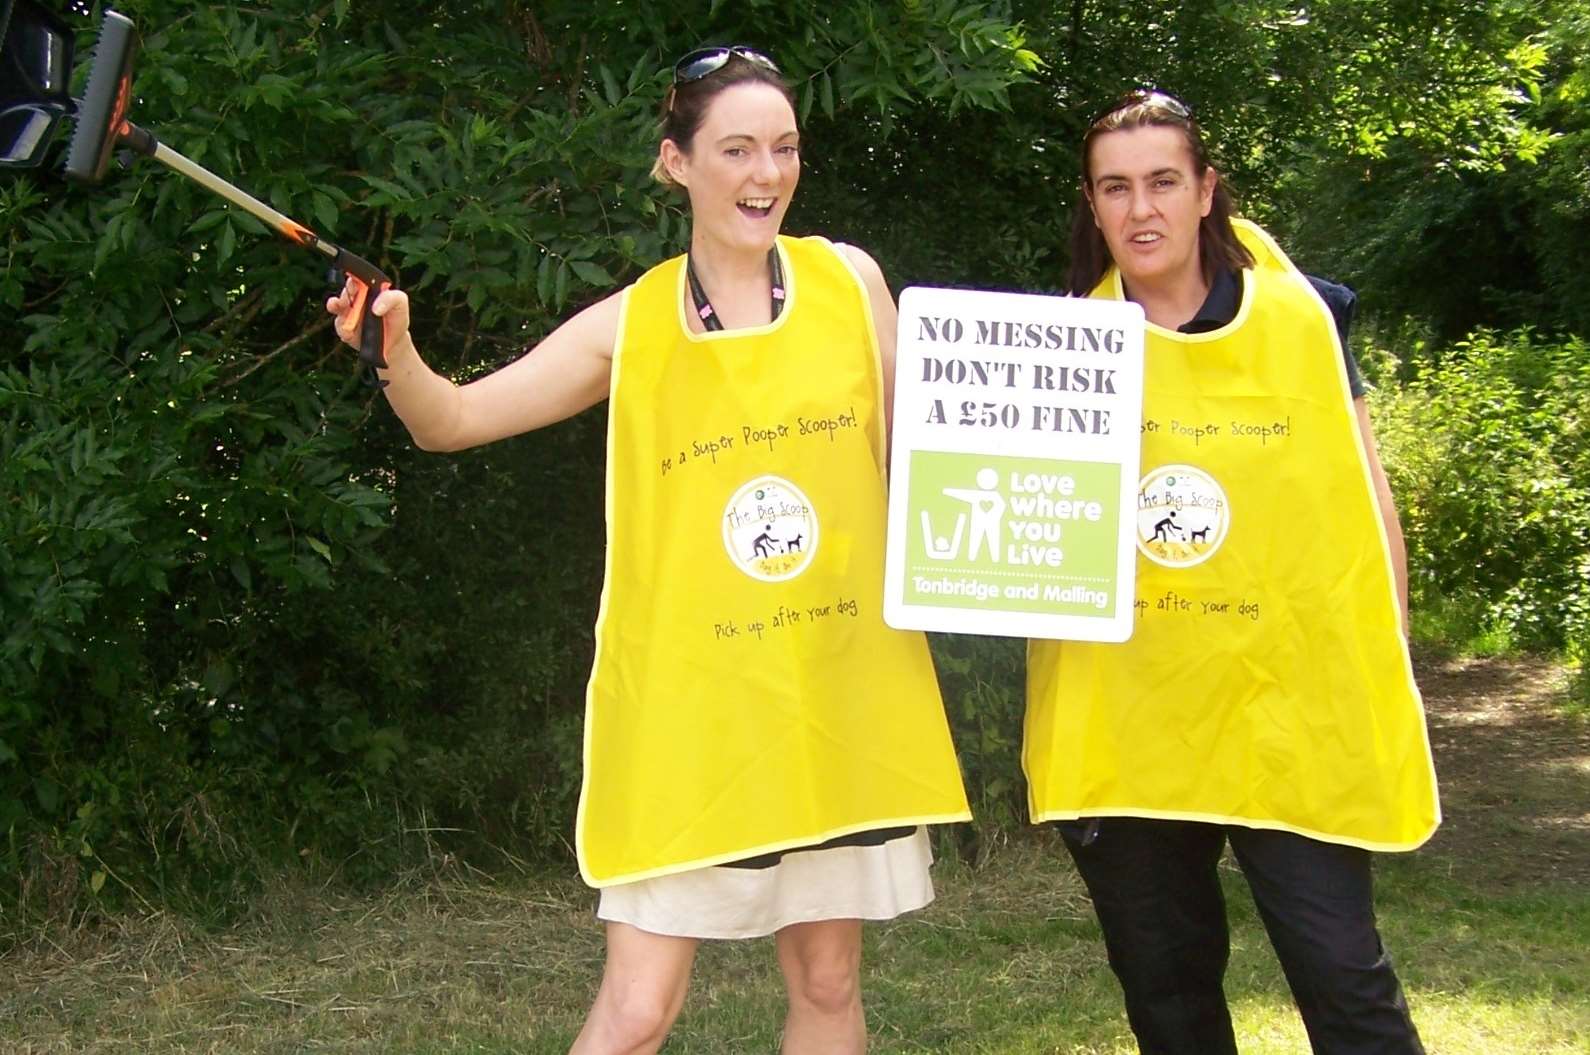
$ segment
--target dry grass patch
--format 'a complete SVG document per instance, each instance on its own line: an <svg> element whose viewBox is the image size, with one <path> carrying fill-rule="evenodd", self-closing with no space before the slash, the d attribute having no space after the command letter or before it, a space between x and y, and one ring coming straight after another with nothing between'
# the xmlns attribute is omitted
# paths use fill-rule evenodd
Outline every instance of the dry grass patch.
<svg viewBox="0 0 1590 1055"><path fill-rule="evenodd" d="M456 1046L480 1038L490 1044L474 1050L519 1050L545 1009L556 1025L560 1008L582 1008L601 958L600 937L591 924L588 895L578 884L546 883L518 890L481 882L435 881L394 888L376 899L359 899L283 887L258 900L245 919L221 932L205 932L167 916L136 918L34 941L8 952L0 966L9 976L0 1010L9 1051L46 1052L129 1051L254 1052L311 1050L473 1050Z"/></svg>
<svg viewBox="0 0 1590 1055"><path fill-rule="evenodd" d="M577 1029L599 975L602 949L587 890L564 880L479 881L433 880L364 900L282 887L256 904L249 918L223 931L206 933L167 916L132 918L21 944L0 957L0 1050L21 1055L112 1052L273 1053L299 1052L562 1053ZM869 928L865 983L875 1052L1119 1055L1133 1051L1090 909L1057 841L1042 836L1007 846L982 869L940 866L940 901L917 918ZM1583 900L1558 893L1484 894L1445 877L1446 862L1434 855L1381 869L1382 922L1431 1050L1453 1055L1561 1055L1590 1049L1590 914ZM784 999L770 941L704 946L687 1008L665 1053L774 1052ZM1287 993L1239 876L1230 874L1234 951L1228 986L1245 1053L1275 1055L1307 1051Z"/></svg>

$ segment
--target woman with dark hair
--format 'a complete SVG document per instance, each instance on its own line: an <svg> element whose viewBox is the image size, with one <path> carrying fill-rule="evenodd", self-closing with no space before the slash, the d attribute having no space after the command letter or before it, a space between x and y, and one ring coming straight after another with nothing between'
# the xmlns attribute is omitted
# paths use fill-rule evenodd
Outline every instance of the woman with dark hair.
<svg viewBox="0 0 1590 1055"><path fill-rule="evenodd" d="M1406 569L1400 529L1346 341L1351 292L1301 274L1263 230L1238 218L1186 104L1159 91L1133 92L1092 123L1084 139L1082 193L1072 230L1072 292L1139 303L1147 317L1142 475L1137 506L1139 618L1124 645L1034 641L1030 647L1025 759L1034 820L1056 821L1094 903L1142 1052L1217 1055L1238 1050L1222 987L1230 940L1216 865L1228 843L1244 873L1317 1053L1422 1052L1402 991L1377 934L1372 901L1370 851L1410 851L1431 836L1440 818L1427 734L1406 648Z"/></svg>
<svg viewBox="0 0 1590 1055"><path fill-rule="evenodd" d="M878 265L858 248L778 234L800 174L799 135L792 99L771 59L742 47L692 51L675 65L654 175L690 198L690 250L571 318L517 362L463 387L426 368L409 338L407 297L393 290L376 299L388 350L385 394L422 449L457 450L546 426L608 398L607 563L585 722L585 771L575 837L582 876L601 891L598 915L607 925L607 960L600 988L574 1053L655 1052L681 1008L698 940L774 935L789 997L784 1052L861 1053L867 1040L859 992L861 920L892 918L932 899L925 825L969 817L925 638L888 629L881 620L887 430L896 310ZM353 299L346 293L327 302L346 341L354 339Z"/></svg>
<svg viewBox="0 0 1590 1055"><path fill-rule="evenodd" d="M1201 135L1184 104L1163 92L1141 92L1130 94L1091 125L1083 138L1083 195L1092 206L1092 145L1102 135L1141 128L1164 127L1178 128L1190 157L1191 173L1199 173L1200 213L1197 235L1198 271L1205 285L1210 287L1223 275L1235 275L1254 264L1253 255L1240 240L1230 222L1237 211L1229 191L1213 167ZM1075 295L1088 295L1114 262L1107 239L1091 209L1078 209L1073 214L1068 289ZM1203 211L1202 193L1204 180L1209 182L1207 211Z"/></svg>

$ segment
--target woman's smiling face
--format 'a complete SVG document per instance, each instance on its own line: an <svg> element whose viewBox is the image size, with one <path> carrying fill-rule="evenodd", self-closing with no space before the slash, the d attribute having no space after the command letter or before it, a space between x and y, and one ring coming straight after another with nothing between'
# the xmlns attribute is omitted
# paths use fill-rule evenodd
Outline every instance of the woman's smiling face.
<svg viewBox="0 0 1590 1055"><path fill-rule="evenodd" d="M1093 216L1114 261L1128 286L1150 286L1160 289L1181 288L1183 283L1201 283L1199 232L1201 219L1210 213L1217 177L1213 169L1196 172L1193 154L1182 131L1176 127L1151 125L1099 134L1090 144L1088 197Z"/></svg>
<svg viewBox="0 0 1590 1055"><path fill-rule="evenodd" d="M733 85L714 96L686 154L671 140L664 140L663 159L671 177L688 190L695 231L734 250L770 249L777 234L800 176L799 137L795 114L784 95L772 85L753 81Z"/></svg>

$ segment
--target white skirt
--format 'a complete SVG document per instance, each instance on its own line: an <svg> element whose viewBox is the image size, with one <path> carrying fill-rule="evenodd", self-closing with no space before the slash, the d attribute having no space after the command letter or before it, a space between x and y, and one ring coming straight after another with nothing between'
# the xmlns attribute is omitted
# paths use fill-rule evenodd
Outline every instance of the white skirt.
<svg viewBox="0 0 1590 1055"><path fill-rule="evenodd" d="M654 934L705 939L761 938L794 923L836 919L885 920L925 906L934 898L928 869L933 858L925 827L918 827L912 835L873 846L846 846L788 853L775 865L761 870L716 866L601 888L597 918L628 924Z"/></svg>

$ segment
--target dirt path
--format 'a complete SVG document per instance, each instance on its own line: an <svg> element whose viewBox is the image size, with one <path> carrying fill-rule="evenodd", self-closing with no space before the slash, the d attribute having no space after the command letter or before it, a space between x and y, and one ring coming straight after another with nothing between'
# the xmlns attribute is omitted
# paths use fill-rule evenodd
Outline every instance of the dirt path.
<svg viewBox="0 0 1590 1055"><path fill-rule="evenodd" d="M1445 820L1424 853L1449 858L1465 877L1482 884L1511 888L1539 884L1590 885L1590 721L1562 715L1555 706L1567 686L1567 673L1549 663L1532 659L1443 659L1420 657L1415 665L1426 706Z"/></svg>

